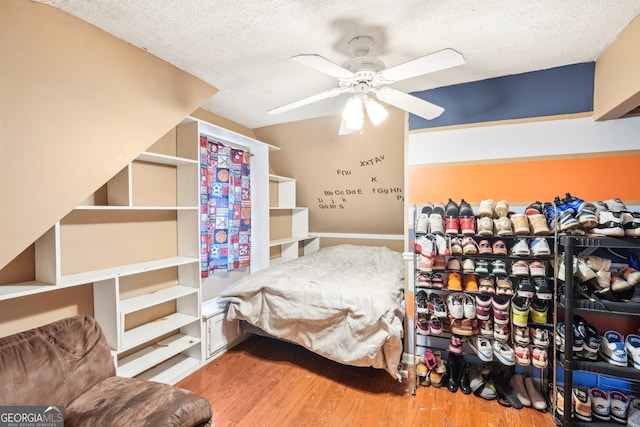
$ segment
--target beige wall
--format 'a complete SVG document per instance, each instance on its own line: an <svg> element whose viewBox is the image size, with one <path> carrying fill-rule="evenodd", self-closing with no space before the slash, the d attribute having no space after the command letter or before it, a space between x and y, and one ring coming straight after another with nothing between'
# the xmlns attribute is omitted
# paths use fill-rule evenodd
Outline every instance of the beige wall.
<svg viewBox="0 0 640 427"><path fill-rule="evenodd" d="M0 83L0 198L3 207L0 211L0 269L31 244L62 217L186 116L216 93L215 88L172 66L86 23L49 6L23 0L3 0L0 4L0 57L2 72Z"/></svg>
<svg viewBox="0 0 640 427"><path fill-rule="evenodd" d="M343 136L338 135L341 117L337 116L320 118L253 129L257 138L282 149L270 154L271 173L296 178L297 205L309 208L309 232L383 234L403 234L404 166L404 135L406 119L405 112L389 107L390 114L386 121L376 127L367 121L362 132Z"/></svg>

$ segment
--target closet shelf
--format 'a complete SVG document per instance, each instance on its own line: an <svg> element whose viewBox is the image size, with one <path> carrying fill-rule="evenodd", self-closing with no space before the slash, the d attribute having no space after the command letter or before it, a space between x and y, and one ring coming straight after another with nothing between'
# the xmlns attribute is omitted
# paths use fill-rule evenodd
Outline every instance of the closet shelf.
<svg viewBox="0 0 640 427"><path fill-rule="evenodd" d="M0 301L36 294L41 292L60 289L62 287L49 283L34 280L32 281L9 285L0 285Z"/></svg>
<svg viewBox="0 0 640 427"><path fill-rule="evenodd" d="M189 324L200 320L199 316L190 315L183 313L176 312L171 314L134 328L124 332L122 338L122 352L131 349L148 341L150 337L157 337L171 332Z"/></svg>
<svg viewBox="0 0 640 427"><path fill-rule="evenodd" d="M293 236L280 239L273 240L269 242L269 246L276 246L289 244L298 242L317 238L317 236L311 235L308 235L304 236Z"/></svg>
<svg viewBox="0 0 640 427"><path fill-rule="evenodd" d="M198 293L198 288L186 286L177 285L154 292L126 299L120 302L120 313L124 315L160 304L164 302L175 300L184 296L193 295Z"/></svg>
<svg viewBox="0 0 640 427"><path fill-rule="evenodd" d="M128 211L174 211L172 210L179 211L198 210L198 206L123 206L111 205L107 206L99 205L82 205L75 208L77 210L94 210L113 211L117 210Z"/></svg>
<svg viewBox="0 0 640 427"><path fill-rule="evenodd" d="M149 152L144 152L135 160L142 161L160 164L180 166L178 165L198 165L200 161L179 157L171 156Z"/></svg>
<svg viewBox="0 0 640 427"><path fill-rule="evenodd" d="M630 367L619 367L602 360L594 361L579 359L575 359L570 362L566 361L563 354L558 352L558 360L566 370L568 369L570 364L573 371L583 371L596 373L634 380L640 380L640 370Z"/></svg>
<svg viewBox="0 0 640 427"><path fill-rule="evenodd" d="M186 356L182 354L178 354L158 365L144 372L136 377L140 379L159 382L169 384L174 384L180 379L193 372L200 367L200 360L196 358Z"/></svg>
<svg viewBox="0 0 640 427"><path fill-rule="evenodd" d="M632 315L640 313L640 303L630 302L617 302L605 300L597 300L593 301L585 299L579 299L577 300L573 300L571 307L575 310L590 312L607 315ZM564 295L561 295L559 301L559 308L567 308L567 304Z"/></svg>

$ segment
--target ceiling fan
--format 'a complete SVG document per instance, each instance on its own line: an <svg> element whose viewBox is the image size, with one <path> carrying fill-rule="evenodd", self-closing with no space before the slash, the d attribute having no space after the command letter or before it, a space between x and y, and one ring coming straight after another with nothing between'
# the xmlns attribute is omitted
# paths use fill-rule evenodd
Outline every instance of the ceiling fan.
<svg viewBox="0 0 640 427"><path fill-rule="evenodd" d="M349 41L349 49L355 57L342 66L338 65L319 55L313 54L303 54L292 57L294 61L338 79L340 86L267 111L268 114L278 114L344 93L350 93L354 95L346 102L339 134L343 135L362 129L365 109L371 121L376 125L382 122L388 115L387 111L370 96L374 95L379 100L429 120L436 118L444 111L442 107L390 87L391 83L454 67L465 63L463 55L452 49L445 49L387 69L382 61L368 56L375 42L368 36L358 36Z"/></svg>

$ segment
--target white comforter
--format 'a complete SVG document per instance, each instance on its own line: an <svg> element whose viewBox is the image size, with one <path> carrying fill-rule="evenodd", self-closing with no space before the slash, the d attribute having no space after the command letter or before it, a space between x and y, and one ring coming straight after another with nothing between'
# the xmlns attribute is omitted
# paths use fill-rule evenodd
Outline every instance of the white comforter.
<svg viewBox="0 0 640 427"><path fill-rule="evenodd" d="M398 366L402 353L403 321L405 311L403 293L404 264L401 253L380 247L340 245L322 249L310 255L292 260L246 276L221 294L221 300L230 302L227 318L245 320L273 336L295 342L331 360L354 366L369 366L385 369L394 377L400 380Z"/></svg>

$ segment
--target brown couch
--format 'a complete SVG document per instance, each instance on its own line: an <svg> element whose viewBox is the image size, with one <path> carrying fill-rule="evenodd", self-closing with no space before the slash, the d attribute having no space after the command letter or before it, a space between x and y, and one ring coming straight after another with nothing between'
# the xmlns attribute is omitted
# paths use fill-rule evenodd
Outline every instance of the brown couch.
<svg viewBox="0 0 640 427"><path fill-rule="evenodd" d="M75 316L27 331L0 338L0 405L64 406L64 426L211 426L212 410L206 399L186 390L155 382L115 376L114 362L108 344L97 322L90 316Z"/></svg>

